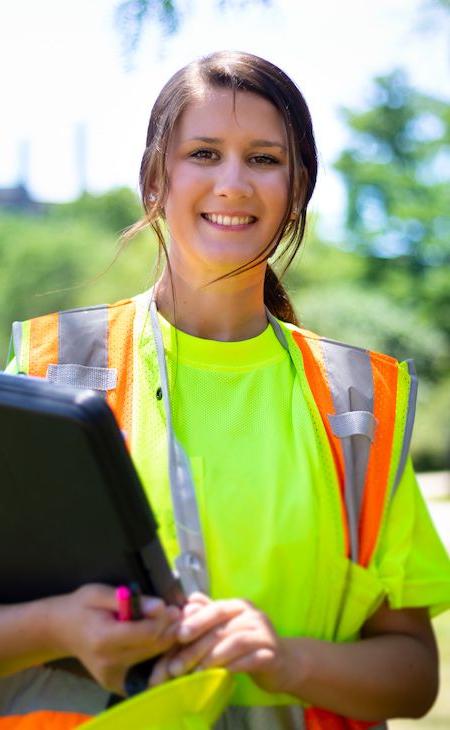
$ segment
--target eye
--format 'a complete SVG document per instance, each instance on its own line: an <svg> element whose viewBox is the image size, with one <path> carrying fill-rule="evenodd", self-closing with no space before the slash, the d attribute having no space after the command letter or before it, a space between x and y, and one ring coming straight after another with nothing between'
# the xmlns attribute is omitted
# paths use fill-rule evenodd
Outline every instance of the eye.
<svg viewBox="0 0 450 730"><path fill-rule="evenodd" d="M205 149L201 148L203 149L196 150L188 155L192 158L198 160L218 160L218 153L209 149Z"/></svg>
<svg viewBox="0 0 450 730"><path fill-rule="evenodd" d="M270 165L275 164L279 164L279 160L277 158L273 157L270 155L261 154L259 155L255 155L250 158L251 160L255 160L258 164L265 164Z"/></svg>

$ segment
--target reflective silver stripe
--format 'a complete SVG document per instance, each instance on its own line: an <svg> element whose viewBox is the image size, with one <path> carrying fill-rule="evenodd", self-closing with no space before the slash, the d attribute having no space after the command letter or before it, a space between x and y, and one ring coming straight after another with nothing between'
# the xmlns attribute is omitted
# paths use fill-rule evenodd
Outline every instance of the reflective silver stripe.
<svg viewBox="0 0 450 730"><path fill-rule="evenodd" d="M407 409L407 415L403 439L401 454L391 494L391 498L395 493L403 473L409 450L412 434L416 407L418 383L414 361L411 359L406 360L410 377L410 385Z"/></svg>
<svg viewBox="0 0 450 730"><path fill-rule="evenodd" d="M331 427L338 437L342 438L345 472L345 500L349 524L351 556L354 561L358 560L359 547L358 532L359 517L369 457L370 445L375 432L376 420L373 415L374 405L373 376L369 353L364 349L343 344L333 340L320 338L329 387L332 395L335 413L329 416ZM276 318L266 309L267 315L281 344L287 347L285 334Z"/></svg>
<svg viewBox="0 0 450 730"><path fill-rule="evenodd" d="M76 364L104 368L108 368L108 351L107 347L108 327L108 308L105 304L97 307L64 311L59 313L59 364Z"/></svg>
<svg viewBox="0 0 450 730"><path fill-rule="evenodd" d="M76 364L50 364L47 369L47 376L48 382L67 385L75 387L86 388L105 391L115 388L117 383L117 369L85 366Z"/></svg>
<svg viewBox="0 0 450 730"><path fill-rule="evenodd" d="M158 361L166 420L168 443L170 487L178 540L181 552L176 561L176 565L184 590L188 595L197 590L208 593L209 583L206 565L206 555L197 504L194 484L189 460L173 431L167 371L164 350L164 345L155 302L151 300L150 309L152 326Z"/></svg>
<svg viewBox="0 0 450 730"><path fill-rule="evenodd" d="M321 338L321 342L328 383L332 396L336 416L353 411L364 411L373 414L373 374L369 355L367 351ZM359 550L358 525L363 491L369 458L370 442L365 436L352 434L351 438L343 438L342 443L345 471L345 501L349 525L351 557L357 563Z"/></svg>
<svg viewBox="0 0 450 730"><path fill-rule="evenodd" d="M214 730L306 730L303 708L299 705L281 705L277 706L230 706L214 726Z"/></svg>
<svg viewBox="0 0 450 730"><path fill-rule="evenodd" d="M368 411L352 411L336 415L332 415L328 416L334 435L340 438L345 438L357 435L363 435L373 441L376 424L376 420L372 413Z"/></svg>
<svg viewBox="0 0 450 730"><path fill-rule="evenodd" d="M274 330L276 336L282 346L289 352L288 344L284 333L278 321L272 314L266 306L266 313L268 320L271 324Z"/></svg>
<svg viewBox="0 0 450 730"><path fill-rule="evenodd" d="M94 715L104 711L110 694L92 680L72 674L63 670L46 667L34 667L8 676L0 677L0 716L21 715L34 711L48 710L83 713Z"/></svg>
<svg viewBox="0 0 450 730"><path fill-rule="evenodd" d="M12 339L17 368L19 372L22 368L22 361L21 363L22 356L21 352L22 340L22 322L15 321L12 326ZM10 359L8 355L8 361Z"/></svg>

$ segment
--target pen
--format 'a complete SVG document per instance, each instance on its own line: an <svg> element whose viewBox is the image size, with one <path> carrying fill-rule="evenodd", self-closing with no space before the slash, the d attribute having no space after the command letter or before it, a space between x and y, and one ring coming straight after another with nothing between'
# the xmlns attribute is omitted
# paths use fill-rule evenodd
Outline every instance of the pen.
<svg viewBox="0 0 450 730"><path fill-rule="evenodd" d="M130 604L131 602L131 620L138 620L142 618L141 605L140 596L141 598L141 592L138 583L133 582L129 584L129 588L131 595Z"/></svg>
<svg viewBox="0 0 450 730"><path fill-rule="evenodd" d="M116 598L118 613L117 617L119 621L128 621L132 620L132 596L131 591L129 587L122 585L124 586L119 586L116 590Z"/></svg>
<svg viewBox="0 0 450 730"><path fill-rule="evenodd" d="M143 618L141 608L141 592L137 582L132 582L128 586L124 585L120 586L116 589L117 615L119 621L133 621ZM148 681L157 657L152 657L130 667L126 673L124 685L127 695L132 696L148 688ZM107 707L111 707L120 701L119 696L112 695Z"/></svg>

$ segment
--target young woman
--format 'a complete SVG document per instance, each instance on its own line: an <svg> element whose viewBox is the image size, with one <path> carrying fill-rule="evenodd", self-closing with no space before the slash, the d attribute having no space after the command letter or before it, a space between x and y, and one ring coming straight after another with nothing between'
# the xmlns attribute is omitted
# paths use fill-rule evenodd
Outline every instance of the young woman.
<svg viewBox="0 0 450 730"><path fill-rule="evenodd" d="M316 152L309 110L298 88L279 68L251 54L222 51L179 70L160 93L151 115L140 175L145 217L127 234L152 225L167 256L165 268L151 292L103 309L49 315L15 327L17 368L44 377L49 364L63 364L56 343L64 336L93 337L96 343L78 364L98 368L95 352L107 350L106 364L117 368L118 384L108 394L158 519L166 552L177 565L191 598L183 612L149 596L143 600L144 620L129 625L116 622L113 587L85 586L72 594L0 609L0 668L5 676L0 691L5 714L64 709L70 727L105 707L108 692L122 693L125 672L135 662L164 652L149 681L151 685L200 669L220 665L237 674L232 706L220 721L219 728L333 728L379 726L390 716L418 717L429 710L437 691L437 652L429 617L450 603L450 568L422 500L407 456L415 391L413 370L389 357L331 342L299 329L290 301L267 260L277 252L290 261L301 243L317 170ZM78 657L93 680L41 665L66 656Z"/></svg>

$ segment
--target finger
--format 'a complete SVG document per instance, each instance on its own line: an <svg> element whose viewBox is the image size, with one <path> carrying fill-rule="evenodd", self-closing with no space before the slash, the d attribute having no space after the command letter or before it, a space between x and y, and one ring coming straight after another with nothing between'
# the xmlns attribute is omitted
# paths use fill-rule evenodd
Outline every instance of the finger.
<svg viewBox="0 0 450 730"><path fill-rule="evenodd" d="M175 622L167 626L167 627L161 634L158 640L162 648L161 651L166 651L170 648L176 643L178 643L177 636L179 628L179 622Z"/></svg>
<svg viewBox="0 0 450 730"><path fill-rule="evenodd" d="M216 667L216 666L227 667L232 663L238 660L243 656L247 656L260 651L269 652L273 657L273 649L267 646L267 638L263 636L259 636L254 632L243 631L243 632L226 635L212 647L210 651L203 658L198 665L201 669Z"/></svg>
<svg viewBox="0 0 450 730"><path fill-rule="evenodd" d="M157 597L143 596L140 599L140 605L143 618L144 617L152 618L157 616L167 610L165 605L163 601Z"/></svg>
<svg viewBox="0 0 450 730"><path fill-rule="evenodd" d="M188 600L188 604L192 602L197 603L204 605L208 605L207 604L212 602L211 598L205 594L199 591L195 591L189 595Z"/></svg>
<svg viewBox="0 0 450 730"><path fill-rule="evenodd" d="M190 671L202 661L202 658L210 654L214 646L224 639L227 636L237 632L254 634L248 640L255 643L255 632L262 627L254 623L253 612L248 611L237 615L228 621L215 627L208 632L189 644L186 644L179 649L173 661L169 666L169 671L172 676L180 676Z"/></svg>
<svg viewBox="0 0 450 730"><path fill-rule="evenodd" d="M184 606L182 612L184 617L191 615L197 611L200 608L211 603L211 599L203 593L197 592L193 592L189 597L187 602Z"/></svg>
<svg viewBox="0 0 450 730"><path fill-rule="evenodd" d="M170 662L168 666L168 672L173 677L177 677L189 672L206 656L210 654L213 647L221 639L222 633L222 629L217 627L187 646L179 649Z"/></svg>
<svg viewBox="0 0 450 730"><path fill-rule="evenodd" d="M157 661L152 670L149 680L149 687L153 687L163 683L171 678L168 670L168 666L174 654L170 652L168 652Z"/></svg>
<svg viewBox="0 0 450 730"><path fill-rule="evenodd" d="M192 615L202 608L205 604L192 603L188 603L190 604L187 604L183 607L182 616L183 619L188 617Z"/></svg>
<svg viewBox="0 0 450 730"><path fill-rule="evenodd" d="M164 650L175 642L179 628L179 622L170 618L167 614L163 614L153 619L143 619L133 622L115 622L105 636L105 641L107 641L111 650L122 650L147 654L152 656Z"/></svg>
<svg viewBox="0 0 450 730"><path fill-rule="evenodd" d="M196 639L218 625L224 623L230 619L248 609L248 604L238 599L230 599L232 600L216 601L212 602L200 608L191 615L182 618L178 638L181 643L189 643Z"/></svg>
<svg viewBox="0 0 450 730"><path fill-rule="evenodd" d="M267 668L268 664L272 662L274 658L274 654L271 649L261 648L224 665L229 671L237 673L246 673L255 674L263 671Z"/></svg>
<svg viewBox="0 0 450 730"><path fill-rule="evenodd" d="M83 604L87 607L102 609L113 612L117 611L117 603L115 589L109 586L102 584L86 584L75 591L72 595L77 595Z"/></svg>

